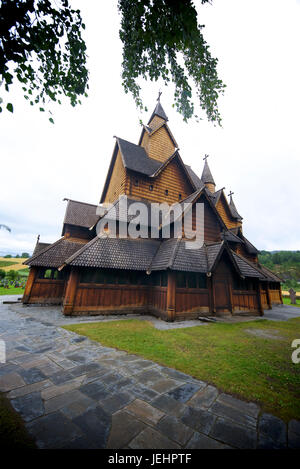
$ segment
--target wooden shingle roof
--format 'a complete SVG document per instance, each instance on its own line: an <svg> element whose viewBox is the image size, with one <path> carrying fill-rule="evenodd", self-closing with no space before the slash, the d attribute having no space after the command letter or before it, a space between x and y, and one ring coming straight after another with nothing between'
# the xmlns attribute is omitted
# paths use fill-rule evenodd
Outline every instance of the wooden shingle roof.
<svg viewBox="0 0 300 469"><path fill-rule="evenodd" d="M30 266L50 267L57 268L63 264L67 258L68 258L80 249L88 241L84 240L76 240L76 241L72 238L61 238L54 243L50 245L42 251L36 254L23 263Z"/></svg>
<svg viewBox="0 0 300 469"><path fill-rule="evenodd" d="M68 224L82 227L89 228L95 224L100 217L96 214L97 205L76 201L69 199L63 199L68 201L67 205L64 219L63 224Z"/></svg>

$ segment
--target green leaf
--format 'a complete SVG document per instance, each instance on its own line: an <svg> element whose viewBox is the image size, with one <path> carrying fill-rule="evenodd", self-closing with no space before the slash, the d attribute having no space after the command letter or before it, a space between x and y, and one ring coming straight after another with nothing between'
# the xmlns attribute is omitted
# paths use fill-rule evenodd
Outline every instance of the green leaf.
<svg viewBox="0 0 300 469"><path fill-rule="evenodd" d="M54 123L54 122L53 118L49 118L49 120L53 125Z"/></svg>
<svg viewBox="0 0 300 469"><path fill-rule="evenodd" d="M45 109L41 107L39 109L41 112L45 112Z"/></svg>
<svg viewBox="0 0 300 469"><path fill-rule="evenodd" d="M6 107L8 111L11 111L9 112L13 113L13 105L10 103L8 103Z"/></svg>

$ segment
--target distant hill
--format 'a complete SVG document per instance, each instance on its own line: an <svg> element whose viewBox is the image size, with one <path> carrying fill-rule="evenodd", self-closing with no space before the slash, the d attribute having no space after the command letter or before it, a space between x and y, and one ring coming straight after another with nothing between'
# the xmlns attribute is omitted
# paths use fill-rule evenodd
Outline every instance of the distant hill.
<svg viewBox="0 0 300 469"><path fill-rule="evenodd" d="M300 251L261 251L259 258L259 262L277 274L282 278L284 282L283 289L287 289L292 288L300 290Z"/></svg>

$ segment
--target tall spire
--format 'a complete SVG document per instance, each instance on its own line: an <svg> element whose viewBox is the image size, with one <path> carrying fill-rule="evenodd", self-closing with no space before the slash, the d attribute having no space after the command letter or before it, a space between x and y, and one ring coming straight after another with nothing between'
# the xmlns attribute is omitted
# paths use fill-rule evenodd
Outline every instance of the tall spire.
<svg viewBox="0 0 300 469"><path fill-rule="evenodd" d="M205 161L203 170L202 174L201 179L206 186L210 191L211 192L215 192L215 183L211 172L209 166L207 162L207 159L209 155L205 155L205 157L203 158Z"/></svg>
<svg viewBox="0 0 300 469"><path fill-rule="evenodd" d="M229 205L231 213L233 217L240 221L242 220L242 218L239 214L234 203L232 196L234 194L231 190L230 193L227 195L231 198L230 199Z"/></svg>
<svg viewBox="0 0 300 469"><path fill-rule="evenodd" d="M166 121L168 121L168 118L160 102L160 97L162 93L160 90L159 93L157 100L157 103L155 108L148 122L148 126L154 117L155 116L157 116Z"/></svg>

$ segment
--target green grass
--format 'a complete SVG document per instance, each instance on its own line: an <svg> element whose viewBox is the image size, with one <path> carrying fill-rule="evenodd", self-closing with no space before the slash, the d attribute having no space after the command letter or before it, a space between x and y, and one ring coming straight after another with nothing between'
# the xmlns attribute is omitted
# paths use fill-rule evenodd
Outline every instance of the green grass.
<svg viewBox="0 0 300 469"><path fill-rule="evenodd" d="M0 448L5 449L32 449L37 448L35 444L28 434L21 418L13 408L10 403L8 399L2 394L0 394Z"/></svg>
<svg viewBox="0 0 300 469"><path fill-rule="evenodd" d="M290 298L283 297L283 303L287 305L291 305L291 303ZM296 299L296 304L291 306L296 306L300 307L300 299Z"/></svg>
<svg viewBox="0 0 300 469"><path fill-rule="evenodd" d="M3 295L15 295L20 294L18 295L23 295L25 288L18 288L12 287L8 288L0 287L0 296Z"/></svg>
<svg viewBox="0 0 300 469"><path fill-rule="evenodd" d="M15 263L14 261L4 261L0 260L0 268L2 267L6 267L12 265L16 264Z"/></svg>
<svg viewBox="0 0 300 469"><path fill-rule="evenodd" d="M106 346L115 347L141 356L166 366L171 367L213 384L223 391L237 396L246 400L258 402L265 411L275 414L287 421L291 418L300 418L300 365L293 364L291 360L292 349L291 344L293 340L300 337L300 318L278 322L264 320L231 324L219 323L164 331L156 330L150 322L135 320L128 320L100 323L69 325L64 328L89 337ZM258 329L267 333L273 332L279 336L277 340L259 337L247 333L246 329Z"/></svg>

